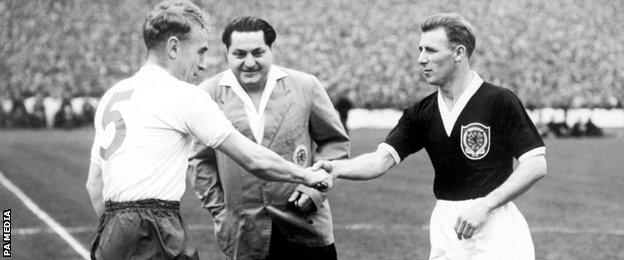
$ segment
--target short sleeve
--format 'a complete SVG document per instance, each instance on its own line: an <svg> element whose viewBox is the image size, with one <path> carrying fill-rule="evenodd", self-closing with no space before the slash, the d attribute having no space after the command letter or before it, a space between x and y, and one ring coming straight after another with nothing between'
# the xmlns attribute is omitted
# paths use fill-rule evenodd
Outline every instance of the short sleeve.
<svg viewBox="0 0 624 260"><path fill-rule="evenodd" d="M515 158L518 158L525 153L539 147L543 147L544 143L535 126L528 115L525 109L518 98L512 93L509 90L504 96L502 105L504 113L503 114L504 118L503 119L504 124L503 127L507 141L510 147L510 150Z"/></svg>
<svg viewBox="0 0 624 260"><path fill-rule="evenodd" d="M208 93L197 88L189 97L189 101L184 105L185 109L185 123L192 134L198 138L201 142L207 146L214 148L218 146L235 130L230 121L228 120Z"/></svg>
<svg viewBox="0 0 624 260"><path fill-rule="evenodd" d="M90 161L94 164L101 166L103 160L100 155L100 151L102 140L104 130L101 125L102 120L102 116L104 105L108 103L110 97L107 92L101 99L97 106L93 121L94 131L95 132L90 154Z"/></svg>
<svg viewBox="0 0 624 260"><path fill-rule="evenodd" d="M424 147L424 141L420 137L424 136L424 126L418 118L416 110L416 106L414 106L404 110L403 114L398 123L390 132L387 136L384 142L385 143L393 147L398 154L401 160L418 151Z"/></svg>

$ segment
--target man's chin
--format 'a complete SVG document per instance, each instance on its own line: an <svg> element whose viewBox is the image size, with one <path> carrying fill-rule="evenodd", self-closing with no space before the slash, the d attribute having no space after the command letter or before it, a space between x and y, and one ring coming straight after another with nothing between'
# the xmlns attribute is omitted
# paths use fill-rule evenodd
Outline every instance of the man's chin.
<svg viewBox="0 0 624 260"><path fill-rule="evenodd" d="M259 78L257 77L244 77L244 76L238 79L242 86L243 85L247 86L250 85L257 85L259 81Z"/></svg>
<svg viewBox="0 0 624 260"><path fill-rule="evenodd" d="M188 77L187 78L186 82L193 84L197 84L201 83L201 82L203 78L201 76L197 75L192 75Z"/></svg>

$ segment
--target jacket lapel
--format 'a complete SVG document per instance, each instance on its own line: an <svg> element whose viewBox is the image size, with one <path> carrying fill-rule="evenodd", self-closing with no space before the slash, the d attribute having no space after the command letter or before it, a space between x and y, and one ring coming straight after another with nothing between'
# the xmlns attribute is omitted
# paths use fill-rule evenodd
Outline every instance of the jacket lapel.
<svg viewBox="0 0 624 260"><path fill-rule="evenodd" d="M238 131L245 136L255 142L255 139L252 133L246 113L243 102L232 90L230 86L220 85L221 90L220 94L217 99L220 108L226 116L227 118Z"/></svg>
<svg viewBox="0 0 624 260"><path fill-rule="evenodd" d="M265 130L262 145L266 147L270 147L277 132L281 126L292 105L291 90L285 83L284 78L278 80L269 100L265 113Z"/></svg>

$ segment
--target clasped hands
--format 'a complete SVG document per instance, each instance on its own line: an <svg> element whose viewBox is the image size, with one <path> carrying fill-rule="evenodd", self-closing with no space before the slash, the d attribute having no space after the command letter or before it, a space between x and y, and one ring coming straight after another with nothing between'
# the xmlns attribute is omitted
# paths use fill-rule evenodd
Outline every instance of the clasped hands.
<svg viewBox="0 0 624 260"><path fill-rule="evenodd" d="M327 192L333 188L334 182L335 177L328 173L329 168L325 165L326 161L317 162L314 166L304 169L307 171L305 185L316 189L322 192ZM315 206L313 201L311 197L307 194L296 189L287 201L296 207L299 211L303 212L307 212L311 210L314 210Z"/></svg>
<svg viewBox="0 0 624 260"><path fill-rule="evenodd" d="M319 163L317 163L313 166L305 169L307 172L305 176L306 179L304 184L307 186L312 187L322 192L326 192L332 189L334 184L334 177L328 173L327 169L320 167Z"/></svg>

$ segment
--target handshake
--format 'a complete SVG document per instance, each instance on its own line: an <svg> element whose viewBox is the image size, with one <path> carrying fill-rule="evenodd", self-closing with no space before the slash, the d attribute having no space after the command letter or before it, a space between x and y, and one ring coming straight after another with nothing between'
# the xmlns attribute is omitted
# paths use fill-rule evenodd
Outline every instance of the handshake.
<svg viewBox="0 0 624 260"><path fill-rule="evenodd" d="M314 188L322 192L326 192L332 189L334 184L334 180L337 176L332 173L332 169L330 161L319 161L311 167L306 168L305 171L306 171L303 184Z"/></svg>

